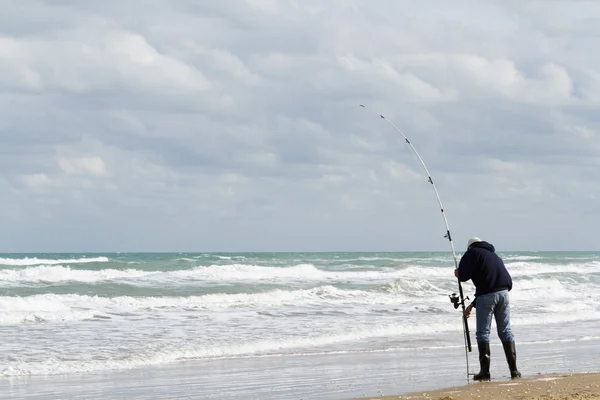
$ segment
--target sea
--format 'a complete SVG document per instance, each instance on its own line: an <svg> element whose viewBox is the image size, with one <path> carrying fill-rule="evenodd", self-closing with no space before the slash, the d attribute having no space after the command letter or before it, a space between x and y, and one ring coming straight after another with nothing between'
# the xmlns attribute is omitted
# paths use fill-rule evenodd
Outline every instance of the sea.
<svg viewBox="0 0 600 400"><path fill-rule="evenodd" d="M468 383L469 375L478 372L474 316L468 319L473 351L468 352L460 309L455 309L449 296L458 291L453 254L449 252L210 253L0 254L0 398L74 398L345 399L394 394ZM499 252L515 282L510 294L512 323L522 375L600 370L600 252L507 252ZM492 374L497 380L509 377L500 341L492 331ZM469 281L462 284L465 296L472 300L475 287Z"/></svg>

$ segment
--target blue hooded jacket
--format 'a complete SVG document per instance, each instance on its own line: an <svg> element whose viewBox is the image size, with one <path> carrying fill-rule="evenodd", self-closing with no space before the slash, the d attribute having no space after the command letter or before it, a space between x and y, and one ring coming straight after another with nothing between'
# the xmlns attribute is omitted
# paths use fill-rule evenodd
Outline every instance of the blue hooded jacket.
<svg viewBox="0 0 600 400"><path fill-rule="evenodd" d="M495 253L495 249L493 245L484 241L475 243L465 252L460 261L458 269L458 276L461 282L467 282L470 278L476 288L475 297L486 294L495 292L506 289L510 291L512 288L512 279L505 266L501 258Z"/></svg>

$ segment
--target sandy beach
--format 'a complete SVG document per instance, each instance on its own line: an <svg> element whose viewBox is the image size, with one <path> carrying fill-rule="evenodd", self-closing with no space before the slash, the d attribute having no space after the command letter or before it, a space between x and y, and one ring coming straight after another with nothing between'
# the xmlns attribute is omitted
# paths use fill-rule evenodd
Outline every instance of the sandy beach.
<svg viewBox="0 0 600 400"><path fill-rule="evenodd" d="M420 399L443 400L473 400L477 399L496 400L534 400L551 399L555 400L586 399L600 399L600 373L582 373L578 374L559 374L543 375L511 381L475 382L469 385L454 387L431 391L413 393L402 395L371 398L381 400L403 400Z"/></svg>

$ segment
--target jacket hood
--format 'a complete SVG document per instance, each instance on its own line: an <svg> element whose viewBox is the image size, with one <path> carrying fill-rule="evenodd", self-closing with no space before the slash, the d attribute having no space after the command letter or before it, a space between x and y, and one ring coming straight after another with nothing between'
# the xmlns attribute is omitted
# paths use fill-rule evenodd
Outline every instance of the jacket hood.
<svg viewBox="0 0 600 400"><path fill-rule="evenodd" d="M491 244L485 241L480 241L482 242L477 242L471 245L473 246L470 247L475 248L482 248L488 250L492 252L495 252L495 247Z"/></svg>

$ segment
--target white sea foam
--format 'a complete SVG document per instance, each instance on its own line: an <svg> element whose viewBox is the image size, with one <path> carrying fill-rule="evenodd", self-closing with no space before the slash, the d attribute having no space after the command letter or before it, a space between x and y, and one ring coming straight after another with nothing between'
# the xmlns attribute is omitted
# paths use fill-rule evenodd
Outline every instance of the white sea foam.
<svg viewBox="0 0 600 400"><path fill-rule="evenodd" d="M214 282L246 284L250 282L256 282L272 284L301 283L348 283L373 285L378 283L384 290L402 293L412 296L422 296L454 290L455 281L447 278L450 274L447 268L425 268L414 266L395 268L390 267L367 270L323 270L311 264L300 264L288 267L276 267L240 264L200 266L194 268L171 271L150 271L132 268L92 270L82 269L59 265L44 265L13 269L0 269L0 285L5 287L34 286L76 282L90 284L105 282L116 282L143 287L167 286L172 287L209 285ZM580 267L582 274L566 275L561 274L545 275L540 272L549 266L534 266L529 273L514 273L512 296L518 296L519 300L548 298L563 299L575 298L586 292L598 290L600 286L600 276L594 279L597 269L593 267ZM464 289L468 292L473 290L469 282L464 284Z"/></svg>
<svg viewBox="0 0 600 400"><path fill-rule="evenodd" d="M463 345L435 345L411 347L388 346L377 350L370 349L339 351L327 349L329 345L366 340L381 337L403 336L409 334L432 333L432 328L439 333L443 333L456 330L456 326L452 324L437 327L423 326L416 328L398 324L363 329L337 334L311 335L304 337L292 337L277 341L260 339L223 345L214 345L174 344L170 346L156 347L149 346L116 354L91 357L86 353L64 357L50 356L37 360L21 357L14 358L0 369L0 376L50 375L130 369L145 366L158 365L192 359L232 359L254 357L272 357L302 355L317 355L355 353L365 353L410 350L418 349L435 351L451 348L459 348ZM599 338L586 338L577 339L556 339L525 341L519 341L523 345L543 345L581 341L598 340Z"/></svg>
<svg viewBox="0 0 600 400"><path fill-rule="evenodd" d="M109 262L109 259L106 257L80 258L74 259L43 259L24 257L26 258L0 258L0 265L17 266L49 265L67 264L101 263L104 262Z"/></svg>
<svg viewBox="0 0 600 400"><path fill-rule="evenodd" d="M19 283L28 282L32 283L39 282L37 283L79 282L92 283L102 281L113 280L123 278L139 278L163 274L162 272L146 271L131 269L118 270L114 269L92 270L73 269L67 266L57 265L47 266L46 264L41 266L29 267L22 269L0 269L0 284L5 283Z"/></svg>
<svg viewBox="0 0 600 400"><path fill-rule="evenodd" d="M595 273L600 274L600 261L591 261L578 263L553 264L528 262L522 261L518 261L505 264L510 273L513 277L526 276L531 276L543 274L556 274L565 273L587 275L585 274Z"/></svg>
<svg viewBox="0 0 600 400"><path fill-rule="evenodd" d="M451 274L447 269L410 267L397 269L393 268L383 268L370 270L350 271L326 271L318 268L311 264L300 264L288 267L276 267L241 264L200 266L190 269L171 271L147 271L129 268L121 270L112 269L94 270L74 269L67 266L57 265L49 266L45 265L28 267L24 269L0 269L0 283L10 282L14 283L27 282L83 282L90 283L109 280L134 279L139 283L143 282L170 283L214 281L240 282L261 281L283 282L288 281L351 281L372 283L373 282L388 282L395 279L419 277L424 278L446 277Z"/></svg>
<svg viewBox="0 0 600 400"><path fill-rule="evenodd" d="M218 293L195 296L164 296L142 297L123 296L109 297L72 294L42 294L22 297L12 296L0 296L0 324L28 323L33 322L58 322L66 320L84 320L100 316L131 313L141 316L153 311L165 316L169 313L199 310L220 310L231 309L264 310L274 307L287 307L291 310L306 307L323 310L329 309L341 311L340 306L354 306L359 307L380 306L413 307L418 306L439 309L445 305L445 292L425 280L415 281L406 281L400 280L386 286L382 286L380 291L341 289L328 285L308 289L286 290L278 289L256 293ZM577 291L568 291L556 280L526 281L528 289L519 288L511 294L512 301L519 307L531 307L531 304L539 304L539 300L545 298L553 300L538 306L532 311L525 311L526 318L521 323L531 324L540 322L559 322L568 318L575 320L597 319L599 315L594 310L598 308L598 302Z"/></svg>
<svg viewBox="0 0 600 400"><path fill-rule="evenodd" d="M525 314L525 316L520 316L523 314L518 314L512 317L511 321L515 326L526 325L538 325L559 324L563 324L567 322L586 321L593 321L600 320L600 311L580 311L578 312L573 312L566 314L543 313Z"/></svg>
<svg viewBox="0 0 600 400"><path fill-rule="evenodd" d="M153 311L164 313L171 311L210 309L211 310L243 307L253 309L265 309L265 307L284 306L300 307L313 305L320 308L347 305L400 304L407 298L401 292L391 295L378 292L369 292L358 290L342 290L329 285L305 290L282 290L278 289L262 293L216 294L207 294L200 296L178 297L134 297L128 296L106 297L72 294L42 294L23 297L7 296L0 296L0 324L8 324L26 322L62 321L66 318L71 319L88 319L96 315L131 313L141 314Z"/></svg>
<svg viewBox="0 0 600 400"><path fill-rule="evenodd" d="M100 360L96 359L91 359L85 354L81 354L76 357L71 356L63 358L53 357L47 357L39 361L33 362L26 360L20 360L12 362L0 369L0 375L7 376L32 375L53 375L58 374L92 372L119 369L125 369L169 363L181 360L197 359L230 358L267 355L279 356L285 354L295 354L294 350L305 349L313 349L310 353L327 354L317 349L328 345L359 341L379 337L402 336L408 334L415 334L437 332L444 332L456 330L456 324L439 324L433 327L427 325L417 326L398 323L384 326L356 329L350 332L329 334L316 334L299 337L290 337L278 340L264 339L256 339L245 342L238 341L224 345L188 345L181 343L171 346L156 348L142 348L133 353L104 357Z"/></svg>
<svg viewBox="0 0 600 400"><path fill-rule="evenodd" d="M504 262L519 261L526 261L539 260L544 258L540 256L519 255L509 255L503 257Z"/></svg>

